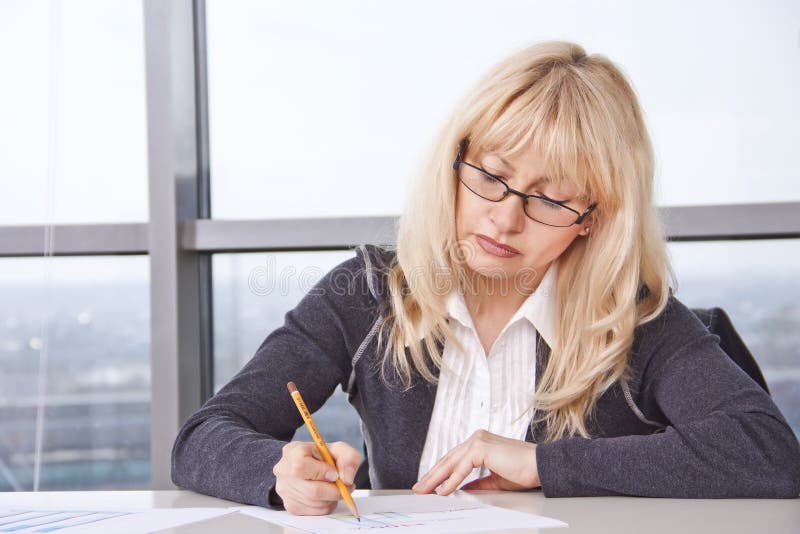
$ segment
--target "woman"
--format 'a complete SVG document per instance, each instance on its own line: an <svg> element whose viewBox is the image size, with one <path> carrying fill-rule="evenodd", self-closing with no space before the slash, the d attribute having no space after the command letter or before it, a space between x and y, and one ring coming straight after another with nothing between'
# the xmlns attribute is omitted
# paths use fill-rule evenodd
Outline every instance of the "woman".
<svg viewBox="0 0 800 534"><path fill-rule="evenodd" d="M546 496L625 495L676 497L796 497L800 491L800 445L774 403L720 348L717 339L670 293L668 257L653 201L653 152L635 94L621 72L604 56L587 56L581 47L567 42L543 42L515 54L492 69L463 100L439 135L400 222L396 251L362 246L356 255L327 274L265 341L242 371L184 425L173 450L173 478L177 485L228 499L262 505L282 505L295 514L329 514L341 496L332 481L339 477L352 487L362 454L343 442L330 445L338 469L323 463L312 443L288 442L302 422L285 388L289 380L296 382L312 412L341 384L362 419L371 486L448 494L460 487L519 490L541 486Z"/></svg>

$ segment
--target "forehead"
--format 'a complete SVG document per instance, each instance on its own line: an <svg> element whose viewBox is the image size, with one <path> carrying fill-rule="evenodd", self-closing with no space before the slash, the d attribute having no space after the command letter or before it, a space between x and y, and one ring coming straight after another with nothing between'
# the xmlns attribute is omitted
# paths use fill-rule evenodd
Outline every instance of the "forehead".
<svg viewBox="0 0 800 534"><path fill-rule="evenodd" d="M516 153L512 153L505 151L478 151L479 157L485 161L501 166L515 172L535 169L544 171L546 167L545 159L540 154L533 151L525 151Z"/></svg>
<svg viewBox="0 0 800 534"><path fill-rule="evenodd" d="M478 147L470 152L483 164L517 177L524 177L537 182L543 182L557 185L566 186L583 194L586 189L586 184L577 176L566 173L552 159L545 156L543 152L531 144L520 149L510 149L506 147L492 148Z"/></svg>

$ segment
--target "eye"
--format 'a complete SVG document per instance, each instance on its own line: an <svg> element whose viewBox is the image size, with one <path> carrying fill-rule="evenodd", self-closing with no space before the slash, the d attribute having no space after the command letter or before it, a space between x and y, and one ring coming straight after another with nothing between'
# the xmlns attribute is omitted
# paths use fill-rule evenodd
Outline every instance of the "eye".
<svg viewBox="0 0 800 534"><path fill-rule="evenodd" d="M495 183L504 181L502 177L494 175L485 170L482 170L481 174L485 181Z"/></svg>
<svg viewBox="0 0 800 534"><path fill-rule="evenodd" d="M563 209L563 206L555 202L545 198L537 198L536 201L538 205L546 209L552 210L556 210Z"/></svg>
<svg viewBox="0 0 800 534"><path fill-rule="evenodd" d="M503 171L489 164L485 166L484 165L480 166L483 171L498 180L499 180L504 182L508 180L502 175Z"/></svg>

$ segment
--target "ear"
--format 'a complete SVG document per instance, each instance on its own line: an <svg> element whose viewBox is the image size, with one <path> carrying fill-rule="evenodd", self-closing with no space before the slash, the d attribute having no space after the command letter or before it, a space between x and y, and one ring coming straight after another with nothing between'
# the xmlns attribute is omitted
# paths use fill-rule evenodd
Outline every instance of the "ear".
<svg viewBox="0 0 800 534"><path fill-rule="evenodd" d="M596 222L596 213L592 211L581 223L582 227L577 235L587 237L591 234L592 228Z"/></svg>

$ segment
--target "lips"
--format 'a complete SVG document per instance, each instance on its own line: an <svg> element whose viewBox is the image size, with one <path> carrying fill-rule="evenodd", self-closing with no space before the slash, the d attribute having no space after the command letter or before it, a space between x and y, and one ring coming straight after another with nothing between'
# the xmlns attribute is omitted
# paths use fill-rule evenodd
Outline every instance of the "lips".
<svg viewBox="0 0 800 534"><path fill-rule="evenodd" d="M487 252L499 257L512 257L521 253L516 249L507 245L502 244L482 234L476 234L476 239L481 247Z"/></svg>

